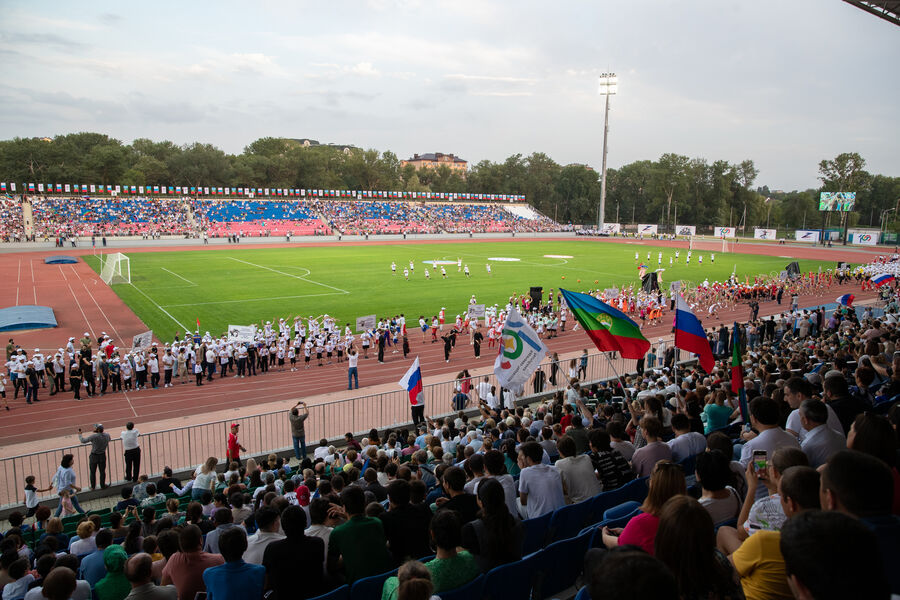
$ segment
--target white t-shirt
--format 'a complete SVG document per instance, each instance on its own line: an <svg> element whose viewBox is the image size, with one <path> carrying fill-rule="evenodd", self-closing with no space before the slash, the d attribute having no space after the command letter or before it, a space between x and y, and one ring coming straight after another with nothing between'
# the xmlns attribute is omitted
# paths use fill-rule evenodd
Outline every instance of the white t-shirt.
<svg viewBox="0 0 900 600"><path fill-rule="evenodd" d="M551 512L565 505L561 477L556 468L548 465L540 464L524 468L521 472L518 484L519 493L527 494L527 505L524 506L526 518L535 518Z"/></svg>
<svg viewBox="0 0 900 600"><path fill-rule="evenodd" d="M797 433L801 442L804 440L808 431L802 427L799 408L792 411L789 415L787 419L785 428ZM831 406L826 403L828 414L827 426L831 429L845 436L843 427L838 417Z"/></svg>
<svg viewBox="0 0 900 600"><path fill-rule="evenodd" d="M354 353L355 354L352 354L348 355L348 367L351 368L356 368L358 363L359 355Z"/></svg>
<svg viewBox="0 0 900 600"><path fill-rule="evenodd" d="M567 490L567 494L571 503L577 503L592 497L600 493L601 489L600 483L595 474L592 462L586 454L563 458L557 461L555 465Z"/></svg>
<svg viewBox="0 0 900 600"><path fill-rule="evenodd" d="M680 435L672 439L667 442L672 451L672 461L678 462L706 451L707 445L706 439L702 434L695 432L688 432L688 433Z"/></svg>
<svg viewBox="0 0 900 600"><path fill-rule="evenodd" d="M138 448L138 443L139 431L135 428L130 430L125 430L121 431L120 436L122 440L123 450L130 450Z"/></svg>

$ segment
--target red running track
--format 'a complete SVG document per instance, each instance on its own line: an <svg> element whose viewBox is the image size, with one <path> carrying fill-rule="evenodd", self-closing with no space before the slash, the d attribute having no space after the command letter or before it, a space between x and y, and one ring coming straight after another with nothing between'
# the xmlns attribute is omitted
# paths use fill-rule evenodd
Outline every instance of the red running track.
<svg viewBox="0 0 900 600"><path fill-rule="evenodd" d="M0 447L72 434L77 427L89 427L92 422L103 422L110 432L130 420L144 424L143 431L151 431L150 422L186 417L185 424L222 419L225 411L289 399L316 396L346 388L346 366L334 364L291 373L273 371L253 378L216 380L198 389L192 382L172 388L105 395L75 401L69 391L51 398L42 390L39 404L28 406L21 397L15 401L8 392L11 412L0 411ZM24 348L53 352L68 336L79 337L85 330L95 336L105 331L117 340L127 340L147 328L85 262L72 265L44 265L43 256L57 252L6 254L0 263L0 280L10 283L0 290L0 306L41 303L53 306L59 325L58 329L24 332L11 336ZM419 330L410 330L411 357L407 360L388 349L384 365L377 365L374 352L360 362L360 377L363 387L398 382L415 355L419 355L424 375L451 380L460 370L490 367L495 351L484 344L482 357L475 361L466 336L461 336L449 364L444 362L442 343L422 343ZM732 250L743 253L777 255L788 253L798 258L835 260L847 257L840 249L754 244L737 245ZM551 350L563 355L591 347L583 332L569 332L547 342ZM828 303L843 292L852 291L862 300L875 294L859 294L856 286L846 285L840 288L836 285L822 297L801 297L800 306ZM687 247L687 242L639 241L601 238L587 243L622 243ZM155 251L229 249L234 247L213 245L157 248L140 247L123 251ZM669 324L646 328L643 334L653 341L670 333ZM721 323L748 318L745 307L721 315ZM788 308L769 301L761 305L760 316L767 316ZM714 250L721 248L721 242L695 242L693 247ZM858 262L878 253L855 249ZM284 246L284 244L251 245L247 248ZM92 251L83 249L69 254L87 254ZM515 239L509 242L531 241Z"/></svg>

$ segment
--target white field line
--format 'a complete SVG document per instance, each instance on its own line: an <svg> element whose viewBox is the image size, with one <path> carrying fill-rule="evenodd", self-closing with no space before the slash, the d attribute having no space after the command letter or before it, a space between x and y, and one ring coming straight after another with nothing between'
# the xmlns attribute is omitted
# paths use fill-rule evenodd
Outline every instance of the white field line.
<svg viewBox="0 0 900 600"><path fill-rule="evenodd" d="M134 289L140 293L162 312L170 318L174 322L181 327L182 331L190 331L190 329L186 327L181 323L165 309L157 303L144 292L132 283L129 283Z"/></svg>
<svg viewBox="0 0 900 600"><path fill-rule="evenodd" d="M217 301L195 303L162 305L161 307L169 308L186 307L216 305L249 302L271 301L278 300L295 299L336 295L342 295L346 292L328 292L326 293L301 295L297 295L276 297L254 298Z"/></svg>
<svg viewBox="0 0 900 600"><path fill-rule="evenodd" d="M120 343L123 341L121 335L117 330L114 324L110 319L97 301L95 297L88 287L84 281L81 282L86 292L97 307L112 330L116 337L115 339Z"/></svg>
<svg viewBox="0 0 900 600"><path fill-rule="evenodd" d="M349 291L326 284L309 279L306 279L306 276L300 276L275 269L266 266L260 265L232 257L227 257L231 260L266 270L289 277L324 287L331 289L343 294L349 294Z"/></svg>
<svg viewBox="0 0 900 600"><path fill-rule="evenodd" d="M193 286L199 285L178 274L164 267L160 267L162 270L184 281Z"/></svg>
<svg viewBox="0 0 900 600"><path fill-rule="evenodd" d="M87 326L92 338L96 338L92 325L90 321L87 317L79 301L77 296L71 286L72 285L67 285L76 303L86 322Z"/></svg>

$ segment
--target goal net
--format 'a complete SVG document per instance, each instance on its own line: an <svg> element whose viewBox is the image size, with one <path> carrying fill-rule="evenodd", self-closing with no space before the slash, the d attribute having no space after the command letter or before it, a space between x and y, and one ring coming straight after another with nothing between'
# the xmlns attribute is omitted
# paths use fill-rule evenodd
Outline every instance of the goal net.
<svg viewBox="0 0 900 600"><path fill-rule="evenodd" d="M107 254L102 261L101 278L106 284L131 283L130 266L130 260L125 254L121 253Z"/></svg>

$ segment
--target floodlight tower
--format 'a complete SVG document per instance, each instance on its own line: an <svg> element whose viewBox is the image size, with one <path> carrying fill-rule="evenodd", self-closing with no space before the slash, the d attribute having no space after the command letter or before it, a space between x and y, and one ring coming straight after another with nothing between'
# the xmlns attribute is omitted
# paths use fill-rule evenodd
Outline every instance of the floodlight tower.
<svg viewBox="0 0 900 600"><path fill-rule="evenodd" d="M603 148L601 182L601 194L598 218L598 230L602 230L604 226L605 214L606 189L607 171L607 155L608 121L610 96L617 94L617 77L615 73L601 73L599 81L598 94L605 96L604 128L603 137Z"/></svg>

